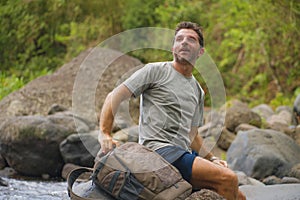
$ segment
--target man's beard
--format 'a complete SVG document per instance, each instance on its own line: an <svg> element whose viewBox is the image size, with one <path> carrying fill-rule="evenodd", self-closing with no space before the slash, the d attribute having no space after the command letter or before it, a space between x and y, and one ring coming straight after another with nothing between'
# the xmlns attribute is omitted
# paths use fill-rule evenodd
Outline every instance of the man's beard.
<svg viewBox="0 0 300 200"><path fill-rule="evenodd" d="M174 53L174 55L175 61L181 64L186 65L192 65L192 63L188 60L183 57L179 56L178 54Z"/></svg>

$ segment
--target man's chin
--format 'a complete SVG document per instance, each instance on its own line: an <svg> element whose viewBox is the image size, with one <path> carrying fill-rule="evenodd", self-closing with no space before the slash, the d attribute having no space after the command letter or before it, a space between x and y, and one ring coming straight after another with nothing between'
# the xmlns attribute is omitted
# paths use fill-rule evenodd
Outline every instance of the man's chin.
<svg viewBox="0 0 300 200"><path fill-rule="evenodd" d="M191 62L183 57L178 57L174 60L177 62L184 65L193 64Z"/></svg>

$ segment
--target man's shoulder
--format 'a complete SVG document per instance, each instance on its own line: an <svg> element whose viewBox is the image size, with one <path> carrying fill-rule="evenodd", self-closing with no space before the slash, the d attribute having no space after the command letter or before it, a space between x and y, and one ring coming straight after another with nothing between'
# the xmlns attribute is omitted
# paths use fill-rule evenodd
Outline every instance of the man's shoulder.
<svg viewBox="0 0 300 200"><path fill-rule="evenodd" d="M161 68L165 68L167 66L171 66L171 62L167 61L163 61L165 62L152 62L145 65L145 67L156 68L160 69Z"/></svg>

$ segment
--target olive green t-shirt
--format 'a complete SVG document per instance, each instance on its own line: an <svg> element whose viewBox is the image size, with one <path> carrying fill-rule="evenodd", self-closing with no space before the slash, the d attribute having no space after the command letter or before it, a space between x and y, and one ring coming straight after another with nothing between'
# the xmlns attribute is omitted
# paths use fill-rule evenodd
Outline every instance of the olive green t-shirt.
<svg viewBox="0 0 300 200"><path fill-rule="evenodd" d="M140 143L154 150L170 145L177 145L189 151L190 150L191 136L189 134L192 127L198 127L202 125L203 117L203 109L204 93L199 84L193 76L189 77L185 77L174 68L171 62L149 63L136 72L123 83L133 94L136 98L141 95L139 127L139 143Z"/></svg>

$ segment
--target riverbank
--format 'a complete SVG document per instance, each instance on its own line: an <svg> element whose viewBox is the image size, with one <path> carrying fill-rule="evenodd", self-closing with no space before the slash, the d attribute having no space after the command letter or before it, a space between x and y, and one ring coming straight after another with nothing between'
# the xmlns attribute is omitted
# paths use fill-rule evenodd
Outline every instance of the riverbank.
<svg viewBox="0 0 300 200"><path fill-rule="evenodd" d="M51 181L29 180L19 180L11 178L3 178L3 180L7 182L9 186L0 186L0 200L28 200L26 199L35 200L69 200L67 192L67 183L64 181ZM254 186L246 185L239 187L245 194L248 200L300 200L300 184L283 184L279 185L259 186Z"/></svg>
<svg viewBox="0 0 300 200"><path fill-rule="evenodd" d="M12 178L1 178L9 185L7 186L0 186L0 200L29 200L27 199L34 200L65 200L69 199L67 192L67 183L64 181L51 181L29 180L20 180Z"/></svg>

